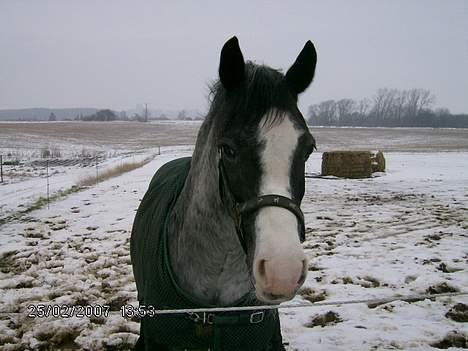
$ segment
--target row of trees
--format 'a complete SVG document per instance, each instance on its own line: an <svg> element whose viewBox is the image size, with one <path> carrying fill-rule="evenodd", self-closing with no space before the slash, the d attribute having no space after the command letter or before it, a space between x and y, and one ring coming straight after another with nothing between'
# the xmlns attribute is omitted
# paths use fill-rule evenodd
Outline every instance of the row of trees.
<svg viewBox="0 0 468 351"><path fill-rule="evenodd" d="M114 121L118 119L118 118L117 114L113 111L108 109L103 109L105 110L100 110L93 114L86 116L81 116L80 115L79 120L88 121Z"/></svg>
<svg viewBox="0 0 468 351"><path fill-rule="evenodd" d="M436 99L429 90L423 89L400 90L396 89L379 89L372 99L367 98L357 101L352 99L328 100L310 106L307 113L309 125L338 126L399 127L468 127L468 115L453 115L445 108L431 109Z"/></svg>
<svg viewBox="0 0 468 351"><path fill-rule="evenodd" d="M116 120L129 121L148 122L149 119L156 120L170 120L165 114L161 114L158 116L153 118L149 118L149 114L147 112L142 115L137 113L130 117L128 117L125 111L118 113L108 109L104 110L100 110L93 114L86 116L79 115L75 117L75 120L88 121L112 121ZM177 118L179 120L203 120L203 117L190 117L186 111L183 110L178 113ZM49 121L56 121L55 116L52 112L50 118L49 116Z"/></svg>
<svg viewBox="0 0 468 351"><path fill-rule="evenodd" d="M99 110L95 113L87 116L79 115L75 117L75 120L84 121L114 121L118 120L123 121L130 121L147 122L148 120L147 116L142 116L138 114L133 115L132 117L128 117L126 111L116 112L109 109L102 109L104 110Z"/></svg>

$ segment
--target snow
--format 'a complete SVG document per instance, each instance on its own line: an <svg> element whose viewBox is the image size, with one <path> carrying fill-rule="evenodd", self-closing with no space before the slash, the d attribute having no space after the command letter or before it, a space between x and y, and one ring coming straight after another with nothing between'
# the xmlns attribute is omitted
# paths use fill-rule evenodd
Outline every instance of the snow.
<svg viewBox="0 0 468 351"><path fill-rule="evenodd" d="M88 350L131 349L139 334L139 324L135 321L123 319L117 311L122 304L136 304L136 292L129 255L129 240L134 214L154 172L163 164L174 158L190 155L193 146L167 147L147 165L79 192L51 204L50 209L45 208L31 212L27 217L0 226L0 343L5 350L72 348ZM397 295L426 294L429 288L442 283L461 291L468 291L468 152L444 152L414 153L386 153L387 172L371 179L308 178L303 206L308 231L304 247L310 259L310 271L304 286L317 293L323 292L326 301L387 297ZM430 345L441 340L451 331L468 334L468 325L444 317L448 310L458 302L468 304L467 295L412 302L397 301L370 308L365 304L289 309L280 311L284 342L289 350L438 350ZM86 305L107 304L112 306L110 316L101 318L27 318L28 305L49 304ZM308 326L313 318L329 311L337 313L341 321L324 326ZM0 187L0 197L9 192L39 187L27 181ZM321 154L312 154L306 170L311 173L319 173ZM63 176L74 180L80 171L72 169ZM10 208L17 206L17 200L9 197L5 204ZM307 302L300 293L291 303ZM38 195L33 191L25 191L27 199Z"/></svg>
<svg viewBox="0 0 468 351"><path fill-rule="evenodd" d="M84 151L82 146L72 144L67 146L61 145L62 152L67 158L63 160L57 159L58 166L50 165L48 171L49 175L47 178L45 160L38 158L34 152L21 152L19 157L21 164L16 167L10 167L11 174L6 175L4 183L0 183L0 197L2 201L0 205L0 220L24 210L34 203L39 197L47 197L47 187L49 187L49 195L68 189L86 179L93 179L118 165L127 163L138 162L155 155L160 151L164 152L167 148L150 148L144 151L117 151L111 148L105 149L101 148L92 150L88 149ZM41 166L35 166L33 162L41 162ZM88 157L81 157L84 152ZM99 156L96 163L95 155ZM0 148L6 154L5 149Z"/></svg>

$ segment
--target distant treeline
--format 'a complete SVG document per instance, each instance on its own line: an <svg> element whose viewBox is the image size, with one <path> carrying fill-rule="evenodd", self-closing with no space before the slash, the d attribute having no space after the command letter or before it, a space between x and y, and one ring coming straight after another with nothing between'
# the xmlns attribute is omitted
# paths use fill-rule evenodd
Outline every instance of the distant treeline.
<svg viewBox="0 0 468 351"><path fill-rule="evenodd" d="M109 109L105 109L103 110L99 110L92 114L87 116L77 116L76 120L89 121L114 121L118 119L119 119L116 113L113 111Z"/></svg>
<svg viewBox="0 0 468 351"><path fill-rule="evenodd" d="M423 89L400 90L396 89L379 89L372 99L367 98L357 101L352 99L328 100L310 106L307 113L308 124L318 126L351 126L374 127L428 127L441 128L445 127L458 128L468 128L468 114L453 115L447 108L431 109L436 97L429 90Z"/></svg>
<svg viewBox="0 0 468 351"><path fill-rule="evenodd" d="M105 110L100 110L90 115L85 116L79 115L75 117L75 120L86 121L116 121L114 120L130 121L147 122L150 120L171 120L164 114L160 114L159 116L153 117L148 113L141 115L137 113L130 117L128 117L125 111L118 113L109 109L103 109ZM196 120L203 120L203 118L198 116L194 117L190 117L185 110L181 110L177 116L177 120L185 120L189 121ZM50 121L54 119L49 118Z"/></svg>
<svg viewBox="0 0 468 351"><path fill-rule="evenodd" d="M118 112L108 109L101 109L90 115L82 116L84 115L79 115L75 117L75 120L84 121L118 121L116 120L125 121L132 121L147 122L149 117L136 114L130 118L125 111Z"/></svg>

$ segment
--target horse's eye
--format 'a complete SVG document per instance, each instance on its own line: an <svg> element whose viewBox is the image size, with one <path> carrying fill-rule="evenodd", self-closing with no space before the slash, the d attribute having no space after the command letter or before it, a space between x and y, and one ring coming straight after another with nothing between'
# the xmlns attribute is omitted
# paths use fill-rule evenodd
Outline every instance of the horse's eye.
<svg viewBox="0 0 468 351"><path fill-rule="evenodd" d="M234 149L228 145L227 144L223 144L222 147L223 154L227 156L228 158L232 160L235 159L236 155L236 153Z"/></svg>

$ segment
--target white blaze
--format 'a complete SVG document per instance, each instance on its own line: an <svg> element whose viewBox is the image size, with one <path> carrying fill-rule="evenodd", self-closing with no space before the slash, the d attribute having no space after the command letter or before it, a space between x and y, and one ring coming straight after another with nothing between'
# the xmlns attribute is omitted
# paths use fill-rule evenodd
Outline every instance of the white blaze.
<svg viewBox="0 0 468 351"><path fill-rule="evenodd" d="M287 274L297 266L296 258L305 258L299 238L297 217L291 212L279 207L266 207L259 210L255 223L257 236L256 249L256 259L262 259L270 262L275 265L276 275ZM303 131L296 129L290 118L286 115L281 122L271 127L265 125L263 119L260 124L258 139L264 146L260 159L262 170L262 176L260 180L259 195L278 194L290 198L292 197L290 186L290 174L292 162L299 138Z"/></svg>

